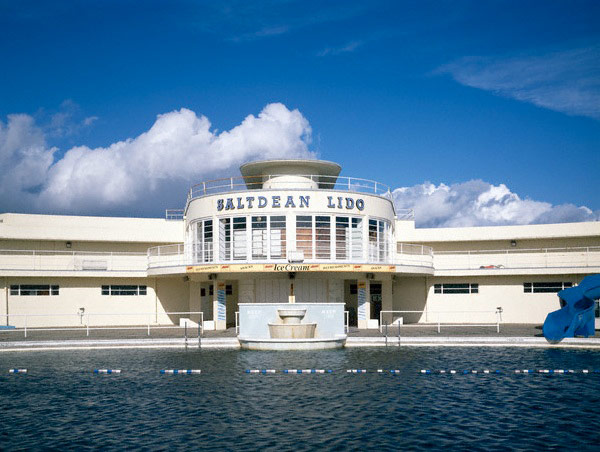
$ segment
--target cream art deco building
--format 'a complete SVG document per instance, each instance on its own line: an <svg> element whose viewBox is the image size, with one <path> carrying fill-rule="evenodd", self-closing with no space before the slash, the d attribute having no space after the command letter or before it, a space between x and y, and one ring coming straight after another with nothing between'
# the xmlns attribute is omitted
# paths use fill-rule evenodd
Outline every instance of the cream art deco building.
<svg viewBox="0 0 600 452"><path fill-rule="evenodd" d="M184 317L198 322L202 311L205 329L222 329L234 325L239 304L253 302L345 302L350 327L377 328L381 322L394 323L402 316L404 323L472 323L495 322L500 314L505 323L542 323L549 312L560 308L556 291L578 283L584 276L600 272L600 222L519 226L417 229L411 212L396 211L387 186L364 179L337 176L342 168L335 163L312 160L275 160L243 164L240 177L204 182L190 188L184 211L168 212L166 219L0 214L0 324L15 326L78 326L86 321L99 325L178 324Z"/></svg>

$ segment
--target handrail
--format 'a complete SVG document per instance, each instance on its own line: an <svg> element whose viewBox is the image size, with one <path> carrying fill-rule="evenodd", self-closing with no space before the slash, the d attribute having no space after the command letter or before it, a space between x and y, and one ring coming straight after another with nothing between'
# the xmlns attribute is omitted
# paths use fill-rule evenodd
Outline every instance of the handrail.
<svg viewBox="0 0 600 452"><path fill-rule="evenodd" d="M435 255L454 255L458 254L462 255L481 254L509 254L549 252L600 252L600 246L588 246L586 247L568 247L546 248L511 248L496 250L466 250L444 251L435 251Z"/></svg>
<svg viewBox="0 0 600 452"><path fill-rule="evenodd" d="M27 313L25 314L0 314L0 318L5 318L8 325L11 318L22 318L24 325L13 329L6 330L6 332L15 331L23 331L26 338L28 330L43 331L77 331L86 330L86 336L90 336L90 331L95 330L138 330L143 329L147 330L147 335L150 336L151 328L155 329L168 329L185 328L187 332L187 323L184 327L174 324L162 324L158 322L158 316L184 315L189 316L198 315L200 318L198 324L199 335L204 333L204 315L203 311L148 312L122 313L109 312L105 313L84 313L82 310L76 313L36 314ZM107 317L112 317L135 316L139 318L145 318L144 322L138 321L131 325L99 324L101 325L91 326L90 318ZM68 325L62 326L48 326L32 327L28 322L28 318L74 318L74 322Z"/></svg>
<svg viewBox="0 0 600 452"><path fill-rule="evenodd" d="M114 252L96 251L74 250L69 251L55 250L35 250L13 249L0 249L0 254L25 254L34 256L37 255L63 255L82 256L86 255L103 256L145 256L147 252Z"/></svg>
<svg viewBox="0 0 600 452"><path fill-rule="evenodd" d="M372 194L382 196L389 195L391 191L390 187L379 182L367 179L343 176L309 175L269 174L271 175L247 176L240 176L204 181L191 187L188 193L188 202L196 198L217 194L243 190L259 190L263 189L263 184L275 178L284 177L294 177L293 184L295 188L301 188L313 189L315 184L324 189ZM297 180L300 178L310 179L306 181ZM284 187L289 188L286 181Z"/></svg>
<svg viewBox="0 0 600 452"><path fill-rule="evenodd" d="M419 311L413 310L384 310L380 311L379 322L379 330L382 334L383 322L383 315L396 313L401 314L425 314L426 316L425 323L416 323L412 325L408 325L404 323L404 317L400 317L402 326L405 327L418 327L437 326L437 332L440 333L442 326L450 327L454 326L467 327L480 327L485 326L496 327L498 334L500 331L500 323L502 320L503 307L497 307L495 311L490 310L480 311L454 311L450 310L446 311L431 311L423 310ZM440 314L492 314L496 315L496 322L487 324L475 323L465 323L457 324L450 322L442 322L439 317ZM429 322L427 318L430 314L437 314L437 321Z"/></svg>

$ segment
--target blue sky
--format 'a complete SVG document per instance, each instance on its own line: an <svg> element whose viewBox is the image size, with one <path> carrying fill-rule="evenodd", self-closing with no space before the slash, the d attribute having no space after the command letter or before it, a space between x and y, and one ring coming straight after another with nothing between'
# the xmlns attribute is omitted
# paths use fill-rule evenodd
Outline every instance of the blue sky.
<svg viewBox="0 0 600 452"><path fill-rule="evenodd" d="M395 199L399 207L415 207L419 224L430 226L596 220L600 215L600 3L596 1L437 1L308 2L304 1L129 2L125 1L45 2L0 2L0 168L5 183L0 183L0 211L160 216L165 208L182 206L189 183L238 172L235 168L247 158L313 156L342 163L344 175L375 179L396 188ZM190 168L180 173L141 162L147 151L149 160L173 162ZM197 142L185 133L207 132L197 121L203 117L210 121L209 134ZM249 144L244 150L224 138L234 130ZM273 108L259 116L270 105L283 104L285 110ZM155 145L165 135L170 146ZM162 122L157 125L157 115L170 115ZM243 123L250 114L257 120Z"/></svg>

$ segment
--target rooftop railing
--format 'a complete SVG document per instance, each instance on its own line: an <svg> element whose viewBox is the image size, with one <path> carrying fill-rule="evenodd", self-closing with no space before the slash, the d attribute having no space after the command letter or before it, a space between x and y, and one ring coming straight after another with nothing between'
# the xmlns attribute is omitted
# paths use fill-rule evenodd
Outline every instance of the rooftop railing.
<svg viewBox="0 0 600 452"><path fill-rule="evenodd" d="M577 268L596 267L600 266L600 246L586 247L541 248L533 249L476 250L454 251L434 251L434 264L436 270L493 270L528 268Z"/></svg>
<svg viewBox="0 0 600 452"><path fill-rule="evenodd" d="M182 209L166 209L165 212L165 219L169 221L174 221L183 220L184 218L184 210Z"/></svg>
<svg viewBox="0 0 600 452"><path fill-rule="evenodd" d="M5 250L0 250L0 270L46 271L137 271L142 272L147 269L147 260L146 253L122 252L63 251L47 250Z"/></svg>
<svg viewBox="0 0 600 452"><path fill-rule="evenodd" d="M191 187L188 194L188 202L193 199L205 196L238 191L247 190L257 190L262 189L264 184L270 180L277 178L288 177L293 177L293 181L281 181L281 188L306 189L313 189L315 184L321 189L362 193L371 194L382 196L388 196L391 192L389 186L372 180L341 176L309 175L288 175L282 174L280 175L248 176L244 177L240 176L213 180L202 182Z"/></svg>

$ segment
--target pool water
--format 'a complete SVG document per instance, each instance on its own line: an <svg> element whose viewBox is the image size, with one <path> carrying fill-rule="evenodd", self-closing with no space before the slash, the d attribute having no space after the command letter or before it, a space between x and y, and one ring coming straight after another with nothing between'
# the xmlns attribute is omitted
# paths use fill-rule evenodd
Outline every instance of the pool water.
<svg viewBox="0 0 600 452"><path fill-rule="evenodd" d="M600 372L600 352L586 350L492 348L395 348L381 349L353 349L311 352L275 352L184 350L91 350L0 353L1 432L0 448L74 450L102 448L155 450L159 449L298 450L450 449L459 450L531 450L548 449L597 450L600 443ZM514 369L590 369L590 374L543 375L514 374ZM160 375L160 369L202 369L202 375ZM326 374L282 374L283 369L332 369ZM420 369L457 369L458 374L421 374ZM123 369L120 375L94 375L96 368ZM501 374L462 374L462 370L501 370ZM277 374L246 374L246 369L277 369ZM10 375L8 368L28 368L26 375ZM367 369L367 374L348 374L346 369ZM390 374L389 369L399 369L399 374ZM389 371L378 375L376 369Z"/></svg>

